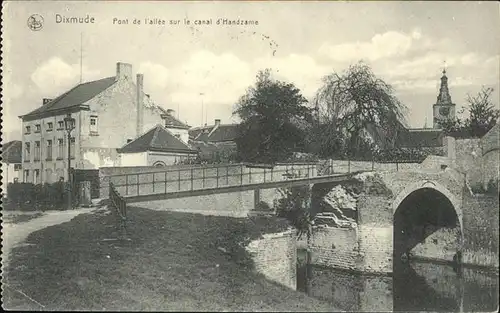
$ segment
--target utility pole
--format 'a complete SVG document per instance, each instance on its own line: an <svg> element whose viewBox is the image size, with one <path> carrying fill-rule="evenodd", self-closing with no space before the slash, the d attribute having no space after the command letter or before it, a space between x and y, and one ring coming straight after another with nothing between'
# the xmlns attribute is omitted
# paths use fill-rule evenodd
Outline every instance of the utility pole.
<svg viewBox="0 0 500 313"><path fill-rule="evenodd" d="M201 116L201 125L203 128L203 122L204 116L203 112L204 108L204 103L203 99L204 93L199 93L199 95L200 95L202 99L201 100L202 105Z"/></svg>
<svg viewBox="0 0 500 313"><path fill-rule="evenodd" d="M81 33L80 40L80 84L82 83L83 79L83 33Z"/></svg>

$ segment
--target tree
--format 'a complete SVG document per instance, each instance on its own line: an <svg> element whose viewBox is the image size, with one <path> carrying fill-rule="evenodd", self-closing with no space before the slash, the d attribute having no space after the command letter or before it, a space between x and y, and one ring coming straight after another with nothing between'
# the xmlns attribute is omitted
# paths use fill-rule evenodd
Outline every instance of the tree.
<svg viewBox="0 0 500 313"><path fill-rule="evenodd" d="M333 73L325 77L323 85L318 91L315 98L315 103L317 110L317 118L319 123L327 125L329 132L325 132L323 136L332 137L344 137L347 145L346 149L352 157L363 153L369 145L366 135L367 131L376 143L383 146L393 146L398 132L402 127L400 121L404 120L405 106L397 99L391 86L375 76L370 67L361 62L349 67L343 74ZM324 141L329 143L330 139Z"/></svg>
<svg viewBox="0 0 500 313"><path fill-rule="evenodd" d="M491 96L494 90L493 88L487 88L483 86L476 96L467 95L466 101L469 105L467 109L469 115L466 119L455 118L446 120L441 123L442 127L447 134L457 135L469 137L482 137L496 124L500 115L500 110L496 109L494 104L492 103ZM466 108L462 108L463 111Z"/></svg>
<svg viewBox="0 0 500 313"><path fill-rule="evenodd" d="M245 95L240 98L234 113L238 115L242 121L238 127L238 135L236 142L239 156L241 160L251 162L274 163L278 161L287 159L295 150L303 150L304 146L305 131L304 126L310 123L311 117L311 110L306 106L307 101L301 94L300 90L292 84L274 80L271 76L269 69L258 73L255 86L248 89Z"/></svg>
<svg viewBox="0 0 500 313"><path fill-rule="evenodd" d="M468 93L466 101L470 104L469 110L470 118L466 121L466 125L470 128L471 135L481 137L484 135L495 125L500 115L500 112L497 108L496 110L490 98L491 95L494 90L493 88L487 88L483 87L481 91L474 97L469 94Z"/></svg>

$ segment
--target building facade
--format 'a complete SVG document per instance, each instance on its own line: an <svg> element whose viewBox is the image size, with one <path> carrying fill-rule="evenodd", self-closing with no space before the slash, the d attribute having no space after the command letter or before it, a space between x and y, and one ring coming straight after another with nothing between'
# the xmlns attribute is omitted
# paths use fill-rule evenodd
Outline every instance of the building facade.
<svg viewBox="0 0 500 313"><path fill-rule="evenodd" d="M144 76L138 73L135 78L132 73L132 64L118 62L116 66L116 72L115 76L79 84L61 95L53 99L43 99L41 106L33 111L21 116L22 122L22 181L35 183L54 182L62 178L67 179L68 157L68 143L71 151L71 167L78 169L96 169L102 166L115 166L119 161L116 149L121 147L155 125L162 122L162 116L166 111L152 101L143 89ZM68 113L75 119L75 127L69 140L64 127L64 119Z"/></svg>
<svg viewBox="0 0 500 313"><path fill-rule="evenodd" d="M7 185L16 181L21 181L22 166L22 142L18 140L14 140L3 144L2 149L2 188L4 196L7 192Z"/></svg>
<svg viewBox="0 0 500 313"><path fill-rule="evenodd" d="M237 124L221 124L220 119L215 119L214 124L212 125L206 125L202 127L197 127L189 129L189 142L192 147L198 150L200 158L204 161L211 162L226 162L235 160L237 151L237 146L235 141L237 137Z"/></svg>

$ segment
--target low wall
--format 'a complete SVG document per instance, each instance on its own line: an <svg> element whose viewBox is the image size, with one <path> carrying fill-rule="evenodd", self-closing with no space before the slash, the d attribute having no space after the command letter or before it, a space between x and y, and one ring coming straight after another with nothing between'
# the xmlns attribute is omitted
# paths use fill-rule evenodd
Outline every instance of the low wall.
<svg viewBox="0 0 500 313"><path fill-rule="evenodd" d="M367 161L358 161L338 160L325 160L331 168L332 172L330 173L344 173L360 171L399 171L406 171L420 168L422 164L418 163L382 163Z"/></svg>
<svg viewBox="0 0 500 313"><path fill-rule="evenodd" d="M498 268L499 264L499 201L498 196L478 195L473 196L468 195L464 196L463 211L464 244L463 247L463 262L466 264Z"/></svg>
<svg viewBox="0 0 500 313"><path fill-rule="evenodd" d="M197 213L205 215L237 217L245 217L254 210L254 191L245 191L243 192L238 192L218 194L180 198L176 199L160 200L133 203L129 205L160 211L174 211L192 213Z"/></svg>
<svg viewBox="0 0 500 313"><path fill-rule="evenodd" d="M460 227L456 227L454 228L442 228L437 230L426 238L425 238L423 242L419 243L411 250L412 258L450 262L454 262L454 257L459 249L460 235Z"/></svg>
<svg viewBox="0 0 500 313"><path fill-rule="evenodd" d="M255 240L249 243L246 248L254 262L255 270L259 273L263 274L267 279L271 280L295 290L297 289L296 267L297 257L296 238L294 229L286 232L273 234L265 234L262 239Z"/></svg>

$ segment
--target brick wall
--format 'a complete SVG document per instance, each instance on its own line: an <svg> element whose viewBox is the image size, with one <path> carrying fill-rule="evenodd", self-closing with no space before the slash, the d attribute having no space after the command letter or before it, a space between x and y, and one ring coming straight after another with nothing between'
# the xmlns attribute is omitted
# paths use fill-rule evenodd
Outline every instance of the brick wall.
<svg viewBox="0 0 500 313"><path fill-rule="evenodd" d="M358 231L359 249L363 256L363 261L360 269L366 272L384 272L382 273L392 272L393 238L393 213L390 199L386 196L382 196L362 194L358 200L358 210L359 218Z"/></svg>
<svg viewBox="0 0 500 313"><path fill-rule="evenodd" d="M263 274L266 278L296 290L296 265L297 259L296 238L294 229L286 232L273 234L265 234L262 239L255 240L249 243L246 249L250 254L254 262L255 270L259 273Z"/></svg>
<svg viewBox="0 0 500 313"><path fill-rule="evenodd" d="M361 257L359 249L357 229L317 226L313 228L312 235L309 243L309 247L311 254L311 264L342 269L357 270L361 262Z"/></svg>
<svg viewBox="0 0 500 313"><path fill-rule="evenodd" d="M467 173L467 177L469 182L472 186L478 184L482 183L482 151L479 139L473 138L475 139L458 139L455 141L456 155L455 166L461 171Z"/></svg>
<svg viewBox="0 0 500 313"><path fill-rule="evenodd" d="M499 262L498 260L499 256L498 248L499 242L499 198L494 196L479 195L473 196L468 195L464 197L463 212L464 237L463 258L463 263L478 265L499 267Z"/></svg>

